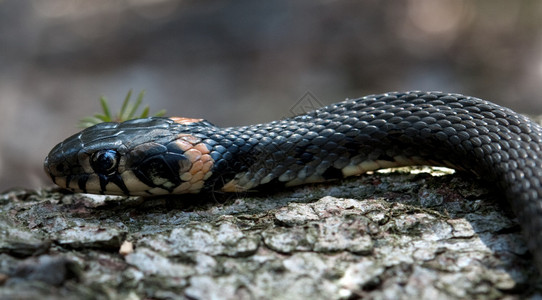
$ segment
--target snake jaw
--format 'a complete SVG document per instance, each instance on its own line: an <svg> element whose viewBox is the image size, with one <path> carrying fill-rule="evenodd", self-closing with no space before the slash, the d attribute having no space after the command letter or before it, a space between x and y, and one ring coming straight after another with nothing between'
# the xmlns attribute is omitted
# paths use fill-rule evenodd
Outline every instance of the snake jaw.
<svg viewBox="0 0 542 300"><path fill-rule="evenodd" d="M55 146L44 161L44 170L54 183L64 188L68 188L69 189L70 175L74 173L79 174L84 173L83 167L78 163L77 154L82 147L83 146L76 142L78 135L74 135L65 141Z"/></svg>

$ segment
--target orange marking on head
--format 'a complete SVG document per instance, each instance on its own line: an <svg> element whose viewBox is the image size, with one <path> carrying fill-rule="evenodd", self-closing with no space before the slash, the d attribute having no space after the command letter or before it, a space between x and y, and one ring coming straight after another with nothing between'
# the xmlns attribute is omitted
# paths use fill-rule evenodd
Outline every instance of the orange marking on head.
<svg viewBox="0 0 542 300"><path fill-rule="evenodd" d="M212 161L212 159L210 155L208 154L203 154L200 159L201 159L201 161L205 163L207 162Z"/></svg>
<svg viewBox="0 0 542 300"><path fill-rule="evenodd" d="M195 145L194 148L198 150L203 154L207 154L210 153L210 152L206 145L202 143L199 143Z"/></svg>
<svg viewBox="0 0 542 300"><path fill-rule="evenodd" d="M201 180L197 182L192 184L189 190L190 192L195 193L199 192L204 185L204 182L205 181Z"/></svg>
<svg viewBox="0 0 542 300"><path fill-rule="evenodd" d="M172 117L168 118L170 119L176 123L181 124L186 124L197 123L203 121L203 119L190 118L182 117Z"/></svg>
<svg viewBox="0 0 542 300"><path fill-rule="evenodd" d="M175 141L176 145L183 151L186 151L192 148L193 146L192 144L186 141L180 139Z"/></svg>
<svg viewBox="0 0 542 300"><path fill-rule="evenodd" d="M179 185L179 186L174 189L174 193L184 193L189 192L191 186L190 182L184 182Z"/></svg>
<svg viewBox="0 0 542 300"><path fill-rule="evenodd" d="M192 167L189 172L191 172L193 175L196 171L197 172L201 171L203 167L203 163L200 158L200 160L197 161L193 163Z"/></svg>
<svg viewBox="0 0 542 300"><path fill-rule="evenodd" d="M205 172L207 172L212 168L213 164L211 161L207 161L203 163L202 171ZM202 159L203 161L203 157L202 155Z"/></svg>
<svg viewBox="0 0 542 300"><path fill-rule="evenodd" d="M192 144L192 146L194 146L201 141L201 139L192 135L188 134L181 134L177 135L177 137L182 140L186 141Z"/></svg>
<svg viewBox="0 0 542 300"><path fill-rule="evenodd" d="M195 137L189 134L179 134L175 142L177 147L183 151L183 155L187 158L191 165L189 169L179 174L180 178L184 182L174 189L174 193L183 193L198 192L204 185L205 180L209 178L212 174L212 169L214 162L209 154L210 152L206 145L202 143L200 138Z"/></svg>
<svg viewBox="0 0 542 300"><path fill-rule="evenodd" d="M195 173L190 180L191 183L195 183L199 181L202 181L204 176L204 173L200 171L200 172Z"/></svg>
<svg viewBox="0 0 542 300"><path fill-rule="evenodd" d="M184 152L184 154L192 163L193 164L201 158L201 152L193 148Z"/></svg>

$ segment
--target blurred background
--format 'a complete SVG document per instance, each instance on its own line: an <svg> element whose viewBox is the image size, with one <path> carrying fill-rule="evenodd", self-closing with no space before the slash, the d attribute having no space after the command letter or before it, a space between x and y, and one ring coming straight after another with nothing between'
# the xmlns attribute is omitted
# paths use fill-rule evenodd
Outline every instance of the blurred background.
<svg viewBox="0 0 542 300"><path fill-rule="evenodd" d="M151 110L167 109L169 115L204 118L220 126L243 125L287 117L307 98L312 105L327 104L368 94L399 90L437 90L458 92L481 97L529 114L542 114L542 2L497 0L475 1L448 0L366 1L299 0L256 1L124 0L0 0L0 191L15 187L35 188L51 184L42 170L43 159L54 145L77 131L78 120L100 111L98 99L102 95L108 98L114 110L118 110L128 90L146 90L145 102L151 105Z"/></svg>

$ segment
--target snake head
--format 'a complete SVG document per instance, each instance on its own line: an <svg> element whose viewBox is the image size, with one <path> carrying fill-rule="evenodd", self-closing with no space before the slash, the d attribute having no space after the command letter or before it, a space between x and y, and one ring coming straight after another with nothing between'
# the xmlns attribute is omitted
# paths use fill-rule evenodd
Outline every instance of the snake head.
<svg viewBox="0 0 542 300"><path fill-rule="evenodd" d="M154 118L137 119L119 123L101 123L88 128L70 137L53 148L45 160L44 169L55 184L72 191L85 193L131 195L149 195L179 193L197 193L203 186L204 182L211 174L212 162L208 148L201 138L186 132L193 126L213 126L202 120L178 118Z"/></svg>

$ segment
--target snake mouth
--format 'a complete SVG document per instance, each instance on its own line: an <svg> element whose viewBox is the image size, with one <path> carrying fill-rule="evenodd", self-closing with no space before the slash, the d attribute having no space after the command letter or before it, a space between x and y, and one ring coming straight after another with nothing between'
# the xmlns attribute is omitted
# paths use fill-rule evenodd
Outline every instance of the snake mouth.
<svg viewBox="0 0 542 300"><path fill-rule="evenodd" d="M71 156L67 155L63 150L63 145L59 144L59 147L54 149L46 158L44 162L44 169L53 182L60 187L73 192L79 192L86 193L91 192L104 194L105 193L121 195L129 195L130 193L125 183L121 173L113 172L106 174L100 174L88 171L88 165L85 169L86 165L90 164L91 157L87 154L79 154L79 157L83 157L82 163L75 163ZM98 162L103 164L103 160Z"/></svg>
<svg viewBox="0 0 542 300"><path fill-rule="evenodd" d="M51 160L49 156L47 156L44 162L44 170L45 172L53 182L54 183L58 185L57 182L57 178L59 177L63 177L60 175L58 175L53 172L54 164L53 164L50 162Z"/></svg>
<svg viewBox="0 0 542 300"><path fill-rule="evenodd" d="M77 139L72 137L54 147L47 156L44 161L44 170L54 183L60 187L74 192L81 191L85 191L89 175L84 170L77 160L77 154L82 148L82 146L74 146Z"/></svg>

